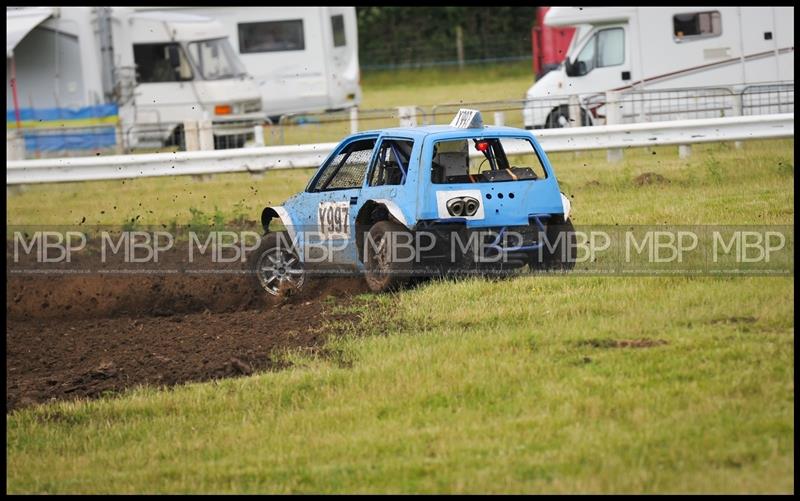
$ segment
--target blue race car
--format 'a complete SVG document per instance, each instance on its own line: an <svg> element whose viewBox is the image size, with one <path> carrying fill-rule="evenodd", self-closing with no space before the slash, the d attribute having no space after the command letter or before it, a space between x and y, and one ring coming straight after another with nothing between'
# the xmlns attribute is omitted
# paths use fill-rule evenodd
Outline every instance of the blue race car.
<svg viewBox="0 0 800 501"><path fill-rule="evenodd" d="M531 132L515 128L483 125L480 111L461 109L449 126L402 127L362 132L347 137L331 152L303 191L291 197L280 206L265 207L260 218L265 234L248 263L261 286L272 295L284 295L301 288L308 274L362 273L372 291L393 290L415 276L462 270L480 271L516 269L526 265L534 269L571 269L575 253L574 230L570 221L570 201L562 194L549 160ZM278 218L286 229L271 233L270 223Z"/></svg>

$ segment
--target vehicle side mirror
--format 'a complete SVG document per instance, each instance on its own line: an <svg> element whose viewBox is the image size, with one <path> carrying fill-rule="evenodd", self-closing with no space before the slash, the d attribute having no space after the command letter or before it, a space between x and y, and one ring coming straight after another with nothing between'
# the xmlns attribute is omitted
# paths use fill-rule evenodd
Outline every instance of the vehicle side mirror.
<svg viewBox="0 0 800 501"><path fill-rule="evenodd" d="M585 75L588 71L587 70L586 62L584 61L577 61L574 65L573 67L574 71L574 76L581 76Z"/></svg>
<svg viewBox="0 0 800 501"><path fill-rule="evenodd" d="M569 59L570 58L568 58L564 60L564 62L565 72L567 76L571 76L569 77L575 76L575 70L574 66Z"/></svg>

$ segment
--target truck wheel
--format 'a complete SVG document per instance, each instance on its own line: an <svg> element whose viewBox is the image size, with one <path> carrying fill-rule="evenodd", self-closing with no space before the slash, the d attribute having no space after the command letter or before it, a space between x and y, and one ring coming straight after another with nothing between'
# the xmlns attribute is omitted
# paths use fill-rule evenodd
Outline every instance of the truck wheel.
<svg viewBox="0 0 800 501"><path fill-rule="evenodd" d="M182 124L177 126L163 143L164 147L177 147L181 150L185 150L184 129Z"/></svg>
<svg viewBox="0 0 800 501"><path fill-rule="evenodd" d="M408 257L408 253L398 249L393 254L392 243L400 238L403 243L408 239L399 235L411 235L402 225L393 222L384 220L374 224L367 233L365 240L366 244L365 255L365 279L370 289L374 292L381 292L396 290L409 281L409 271L411 267L411 262L401 262ZM397 259L392 259L394 255Z"/></svg>
<svg viewBox="0 0 800 501"><path fill-rule="evenodd" d="M571 123L570 120L569 105L560 105L552 110L548 115L545 122L545 128L558 128L569 127ZM581 125L586 126L592 125L588 114L585 109L581 108L580 117L581 121Z"/></svg>
<svg viewBox="0 0 800 501"><path fill-rule="evenodd" d="M574 268L577 255L577 239L572 221L568 220L565 222L559 222L552 224L548 224L545 235L550 247L546 246L532 255L529 262L530 270L557 271L568 271Z"/></svg>
<svg viewBox="0 0 800 501"><path fill-rule="evenodd" d="M281 297L287 297L299 291L303 286L305 279L305 273L303 265L295 251L291 247L291 241L286 232L276 232L264 235L258 248L252 252L248 259L249 270L254 274L257 284L270 295Z"/></svg>

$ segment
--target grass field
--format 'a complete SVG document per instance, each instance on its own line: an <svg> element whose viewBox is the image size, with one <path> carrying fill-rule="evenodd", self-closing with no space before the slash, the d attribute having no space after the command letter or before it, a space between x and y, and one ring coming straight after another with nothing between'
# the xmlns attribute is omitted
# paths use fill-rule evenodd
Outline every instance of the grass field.
<svg viewBox="0 0 800 501"><path fill-rule="evenodd" d="M467 66L461 72L456 68L431 68L427 69L369 72L362 74L363 99L360 105L359 130L366 130L397 126L399 121L395 109L399 106L417 106L428 112L434 105L494 101L514 101L522 99L534 80L529 62ZM340 113L328 114L322 123L287 124L281 128L265 128L265 144L284 144L334 142L350 133L349 110ZM509 111L506 115L506 125L519 127L523 126L521 111ZM454 110L449 108L443 113L437 113L436 123L448 123ZM434 118L419 113L418 118L419 124ZM385 110L377 113L372 113L363 110ZM486 120L491 122L494 118L488 113ZM418 92L421 87L425 89L424 93Z"/></svg>
<svg viewBox="0 0 800 501"><path fill-rule="evenodd" d="M89 402L58 403L21 410L7 416L8 492L535 492L794 492L794 277L705 278L671 277L626 278L566 276L433 282L395 295L363 295L350 307L363 319L330 342L330 357L288 354L295 366L290 370L164 390L143 388L118 397ZM746 142L741 150L725 143L695 146L690 159L678 159L676 147L630 150L621 164L607 165L604 152L550 156L564 191L572 196L575 226L597 224L794 224L793 140ZM142 223L189 222L191 207L256 218L264 203L278 203L304 186L310 171L271 171L262 178L236 174L200 181L184 177L30 187L8 199L7 223L12 225L61 224L122 224L130 215L141 214ZM641 187L634 179L645 172L659 173L664 180Z"/></svg>

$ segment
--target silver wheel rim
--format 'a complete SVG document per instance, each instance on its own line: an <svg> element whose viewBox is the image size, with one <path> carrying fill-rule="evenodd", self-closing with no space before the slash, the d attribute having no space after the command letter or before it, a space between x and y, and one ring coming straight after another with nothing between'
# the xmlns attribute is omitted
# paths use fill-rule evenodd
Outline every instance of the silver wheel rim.
<svg viewBox="0 0 800 501"><path fill-rule="evenodd" d="M302 268L302 264L294 254L285 249L276 248L272 248L261 254L257 263L256 271L259 282L264 289L272 295L277 296L287 292L297 290L301 288L304 282L305 275Z"/></svg>

